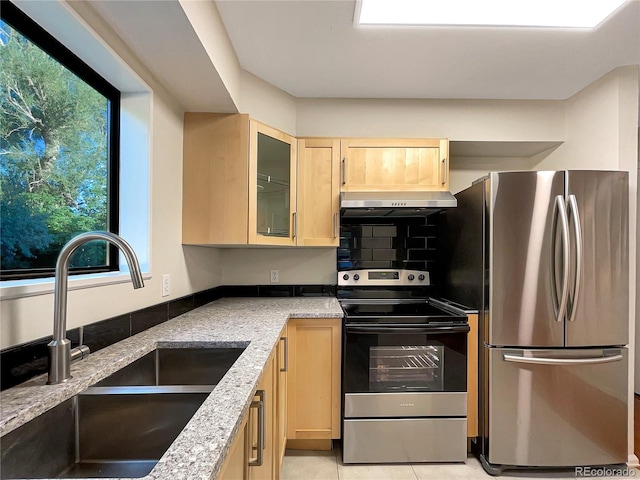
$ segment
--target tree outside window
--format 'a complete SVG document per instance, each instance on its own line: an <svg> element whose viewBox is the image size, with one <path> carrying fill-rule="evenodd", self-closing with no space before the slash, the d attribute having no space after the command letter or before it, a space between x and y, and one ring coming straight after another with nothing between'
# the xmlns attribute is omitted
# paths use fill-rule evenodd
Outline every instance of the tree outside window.
<svg viewBox="0 0 640 480"><path fill-rule="evenodd" d="M7 273L23 272L42 273L54 268L58 253L66 242L79 233L94 230L110 230L110 176L110 100L30 40L3 19L0 23L0 179L0 261L4 279ZM108 249L104 242L91 242L75 254L72 260L72 267L104 267L109 265Z"/></svg>

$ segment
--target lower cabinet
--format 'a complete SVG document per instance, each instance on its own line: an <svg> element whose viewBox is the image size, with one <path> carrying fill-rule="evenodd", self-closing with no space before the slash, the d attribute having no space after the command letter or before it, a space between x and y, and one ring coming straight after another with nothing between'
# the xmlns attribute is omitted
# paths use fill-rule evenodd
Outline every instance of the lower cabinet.
<svg viewBox="0 0 640 480"><path fill-rule="evenodd" d="M279 466L276 472L276 437L275 433L276 419L276 386L275 382L276 364L276 356L272 354L265 367L262 378L257 388L249 411L243 420L242 425L231 446L226 459L217 478L219 480L271 480L279 477Z"/></svg>
<svg viewBox="0 0 640 480"><path fill-rule="evenodd" d="M329 319L290 319L288 324L289 368L287 380L287 444L289 448L331 449L331 439L340 438L340 425L341 331L342 320L337 318Z"/></svg>
<svg viewBox="0 0 640 480"><path fill-rule="evenodd" d="M276 465L275 478L279 479L281 475L281 468L285 452L287 441L287 385L289 365L288 331L288 327L285 325L276 348L276 354L277 364L275 372L276 384L276 429L275 433L276 437L275 443L276 449Z"/></svg>
<svg viewBox="0 0 640 480"><path fill-rule="evenodd" d="M241 427L230 449L225 462L217 478L220 480L247 480L249 475L247 457L247 438L246 434L247 428L247 416L243 420Z"/></svg>
<svg viewBox="0 0 640 480"><path fill-rule="evenodd" d="M330 449L332 440L340 437L340 425L341 331L342 319L290 319L281 334L280 339L266 365L251 406L232 445L217 480L271 480L280 478L282 462L286 448Z"/></svg>
<svg viewBox="0 0 640 480"><path fill-rule="evenodd" d="M275 356L273 353L266 366L261 380L257 388L248 419L249 455L249 480L270 480L275 478L276 451L275 444L275 416L276 412L275 403L276 398L275 379Z"/></svg>

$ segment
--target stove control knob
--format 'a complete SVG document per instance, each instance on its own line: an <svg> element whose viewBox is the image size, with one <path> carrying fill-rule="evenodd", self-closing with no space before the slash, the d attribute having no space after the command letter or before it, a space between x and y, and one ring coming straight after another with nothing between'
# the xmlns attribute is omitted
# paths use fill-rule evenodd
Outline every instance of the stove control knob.
<svg viewBox="0 0 640 480"><path fill-rule="evenodd" d="M408 275L408 279L409 281L413 281L415 277L413 274L409 274L411 275Z"/></svg>
<svg viewBox="0 0 640 480"><path fill-rule="evenodd" d="M342 278L345 280L345 281L349 279L349 275L348 274L344 274Z"/></svg>
<svg viewBox="0 0 640 480"><path fill-rule="evenodd" d="M425 279L425 275L421 274L418 277L419 281L424 281Z"/></svg>
<svg viewBox="0 0 640 480"><path fill-rule="evenodd" d="M355 279L353 280L357 280L355 281L359 280L360 276L359 278L359 274L355 274L353 278Z"/></svg>

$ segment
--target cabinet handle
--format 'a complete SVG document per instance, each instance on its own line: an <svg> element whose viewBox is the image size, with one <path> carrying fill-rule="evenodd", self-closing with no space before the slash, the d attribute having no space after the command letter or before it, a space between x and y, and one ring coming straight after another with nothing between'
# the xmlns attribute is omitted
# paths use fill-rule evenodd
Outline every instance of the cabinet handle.
<svg viewBox="0 0 640 480"><path fill-rule="evenodd" d="M442 162L443 166L443 172L442 181L442 185L446 185L447 181L447 158L443 158Z"/></svg>
<svg viewBox="0 0 640 480"><path fill-rule="evenodd" d="M292 218L293 226L293 238L297 238L298 234L297 221L297 212L295 212L291 215L293 215L293 220Z"/></svg>
<svg viewBox="0 0 640 480"><path fill-rule="evenodd" d="M284 343L284 367L280 369L280 372L288 372L288 337L281 337L280 340L285 342Z"/></svg>
<svg viewBox="0 0 640 480"><path fill-rule="evenodd" d="M265 390L257 390L255 396L259 396L259 400L255 400L251 402L250 408L256 408L258 412L258 442L256 459L250 459L248 463L249 466L262 466L263 462L263 452L265 448Z"/></svg>
<svg viewBox="0 0 640 480"><path fill-rule="evenodd" d="M346 183L346 164L347 160L345 156L342 161L342 185L345 185Z"/></svg>
<svg viewBox="0 0 640 480"><path fill-rule="evenodd" d="M339 227L339 212L335 212L334 215L334 228L333 237L337 239Z"/></svg>

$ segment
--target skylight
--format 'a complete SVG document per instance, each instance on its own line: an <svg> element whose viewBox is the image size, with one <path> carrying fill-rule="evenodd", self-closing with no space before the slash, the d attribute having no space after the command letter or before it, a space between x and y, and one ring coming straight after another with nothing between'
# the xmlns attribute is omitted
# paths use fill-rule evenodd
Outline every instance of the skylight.
<svg viewBox="0 0 640 480"><path fill-rule="evenodd" d="M530 27L581 28L594 28L628 0L357 0L354 21L355 25L439 25L462 26L507 26Z"/></svg>

